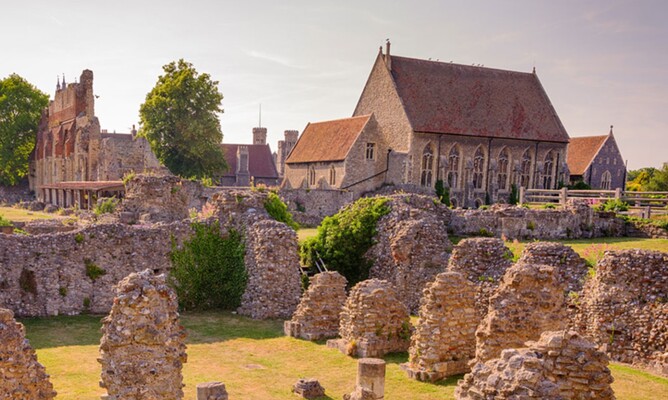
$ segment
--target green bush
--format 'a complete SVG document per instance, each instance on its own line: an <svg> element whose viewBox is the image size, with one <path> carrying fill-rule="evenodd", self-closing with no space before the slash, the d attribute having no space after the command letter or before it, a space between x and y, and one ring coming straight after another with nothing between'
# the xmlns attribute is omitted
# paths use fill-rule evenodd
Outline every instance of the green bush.
<svg viewBox="0 0 668 400"><path fill-rule="evenodd" d="M0 226L12 226L12 222L6 219L1 215L0 216Z"/></svg>
<svg viewBox="0 0 668 400"><path fill-rule="evenodd" d="M440 179L436 181L435 186L436 195L441 202L442 203L449 207L450 205L449 188L445 188L442 179L441 181Z"/></svg>
<svg viewBox="0 0 668 400"><path fill-rule="evenodd" d="M591 190L591 186L586 183L585 182L580 180L581 181L577 181L575 184L569 185L567 187L568 189L575 190Z"/></svg>
<svg viewBox="0 0 668 400"><path fill-rule="evenodd" d="M131 180L136 177L136 173L133 171L131 171L127 173L122 177L123 184L126 186L129 182Z"/></svg>
<svg viewBox="0 0 668 400"><path fill-rule="evenodd" d="M118 201L114 196L110 198L103 199L100 203L95 206L94 210L94 214L98 216L107 213L112 213L115 211Z"/></svg>
<svg viewBox="0 0 668 400"><path fill-rule="evenodd" d="M542 206L543 209L555 209L557 208L556 204L552 203L547 203Z"/></svg>
<svg viewBox="0 0 668 400"><path fill-rule="evenodd" d="M264 206L269 215L277 221L282 222L286 224L295 230L299 228L299 226L293 219L292 214L288 210L287 206L280 198L276 193L270 192L267 197Z"/></svg>
<svg viewBox="0 0 668 400"><path fill-rule="evenodd" d="M346 207L333 216L326 217L318 228L317 235L304 241L301 246L300 253L302 264L314 268L318 253L325 263L328 269L337 271L346 277L350 286L368 278L370 268L372 263L363 256L373 244L378 220L389 212L390 208L385 204L390 200L385 197L376 197L374 198L363 198Z"/></svg>
<svg viewBox="0 0 668 400"><path fill-rule="evenodd" d="M236 309L240 304L242 295L246 289L247 279L247 274L244 263L245 247L243 243L241 234L233 230L226 235L222 237L218 224L208 225L196 222L192 224L195 234L185 242L180 250L173 239L172 244L172 250L170 255L172 266L169 276L169 281L176 291L181 309Z"/></svg>
<svg viewBox="0 0 668 400"><path fill-rule="evenodd" d="M88 259L84 259L84 263L86 271L86 275L93 281L95 281L100 277L106 274L106 271L95 264L92 260Z"/></svg>
<svg viewBox="0 0 668 400"><path fill-rule="evenodd" d="M515 205L519 202L519 198L518 189L516 184L512 184L508 203L511 205Z"/></svg>
<svg viewBox="0 0 668 400"><path fill-rule="evenodd" d="M80 244L84 242L85 238L83 234L84 233L78 232L79 233L75 234L74 239L77 244Z"/></svg>
<svg viewBox="0 0 668 400"><path fill-rule="evenodd" d="M595 211L611 212L615 212L626 211L629 209L629 204L621 200L615 199L610 199L602 203L601 203L594 207Z"/></svg>

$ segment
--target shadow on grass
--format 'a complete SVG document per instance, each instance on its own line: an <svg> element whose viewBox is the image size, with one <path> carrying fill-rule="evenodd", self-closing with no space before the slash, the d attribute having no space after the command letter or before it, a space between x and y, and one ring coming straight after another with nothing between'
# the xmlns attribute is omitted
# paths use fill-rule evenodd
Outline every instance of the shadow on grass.
<svg viewBox="0 0 668 400"><path fill-rule="evenodd" d="M187 329L187 343L194 344L219 342L239 338L258 339L269 339L283 336L282 320L271 320L259 321L233 314L229 311L209 311L205 312L187 312L181 314L180 322ZM78 315L76 316L64 316L18 319L26 328L26 335L30 342L32 347L36 349L70 346L99 345L101 336L100 329L102 325L101 320L105 315Z"/></svg>

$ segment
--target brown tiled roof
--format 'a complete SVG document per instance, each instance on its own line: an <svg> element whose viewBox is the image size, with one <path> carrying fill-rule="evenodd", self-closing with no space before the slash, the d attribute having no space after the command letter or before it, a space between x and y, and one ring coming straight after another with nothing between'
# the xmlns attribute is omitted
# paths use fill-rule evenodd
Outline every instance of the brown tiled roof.
<svg viewBox="0 0 668 400"><path fill-rule="evenodd" d="M336 161L344 160L350 149L357 138L370 119L371 115L363 115L354 117L308 124L286 161L289 164L308 162L313 162Z"/></svg>
<svg viewBox="0 0 668 400"><path fill-rule="evenodd" d="M249 159L249 175L254 177L263 178L278 178L278 174L275 166L269 145L265 144L221 144L229 169L222 176L235 176L237 168L237 151L239 146L244 146L248 147Z"/></svg>
<svg viewBox="0 0 668 400"><path fill-rule="evenodd" d="M593 160L596 155L607 139L610 135L603 135L599 136L572 137L568 146L566 160L571 175L583 175Z"/></svg>
<svg viewBox="0 0 668 400"><path fill-rule="evenodd" d="M502 138L510 138L559 142L568 142L569 138L536 75L532 73L526 73L393 56L391 56L391 72L408 117L415 131L420 132L445 133Z"/></svg>

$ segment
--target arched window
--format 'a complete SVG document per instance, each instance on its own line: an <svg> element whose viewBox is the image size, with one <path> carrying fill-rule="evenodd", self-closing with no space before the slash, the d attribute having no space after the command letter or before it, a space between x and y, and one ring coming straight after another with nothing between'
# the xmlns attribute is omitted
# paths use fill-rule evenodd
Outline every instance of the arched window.
<svg viewBox="0 0 668 400"><path fill-rule="evenodd" d="M422 158L421 175L421 185L427 187L432 187L433 166L433 162L434 158L431 143L425 147Z"/></svg>
<svg viewBox="0 0 668 400"><path fill-rule="evenodd" d="M601 179L601 188L605 190L610 190L611 188L611 182L612 178L611 173L607 170L603 172Z"/></svg>
<svg viewBox="0 0 668 400"><path fill-rule="evenodd" d="M333 165L330 168L329 179L329 183L331 186L335 186L336 182L336 171Z"/></svg>
<svg viewBox="0 0 668 400"><path fill-rule="evenodd" d="M485 156L481 146L476 149L474 156L473 165L473 185L474 189L481 189L483 186L484 174L484 170Z"/></svg>
<svg viewBox="0 0 668 400"><path fill-rule="evenodd" d="M460 158L460 154L459 149L455 144L449 152L448 160L447 183L449 188L455 189L459 187L459 176Z"/></svg>
<svg viewBox="0 0 668 400"><path fill-rule="evenodd" d="M509 159L508 150L504 147L500 153L498 159L498 188L501 190L507 190L508 188Z"/></svg>
<svg viewBox="0 0 668 400"><path fill-rule="evenodd" d="M544 165L543 180L543 189L552 189L554 173L554 153L550 150L545 157Z"/></svg>
<svg viewBox="0 0 668 400"><path fill-rule="evenodd" d="M520 168L520 180L519 182L521 187L529 188L531 173L531 165L532 159L531 154L528 148L524 153L522 157Z"/></svg>
<svg viewBox="0 0 668 400"><path fill-rule="evenodd" d="M309 169L308 178L309 186L311 186L315 185L316 181L316 176L315 169L312 165Z"/></svg>

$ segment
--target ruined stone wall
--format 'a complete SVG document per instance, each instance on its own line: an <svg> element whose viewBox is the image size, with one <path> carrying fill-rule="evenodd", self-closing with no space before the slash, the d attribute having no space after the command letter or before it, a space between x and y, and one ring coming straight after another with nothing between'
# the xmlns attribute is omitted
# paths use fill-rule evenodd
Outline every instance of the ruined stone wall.
<svg viewBox="0 0 668 400"><path fill-rule="evenodd" d="M145 138L133 136L130 134L103 134L100 149L98 167L98 180L120 180L127 174L133 172L137 173L158 172L168 172L160 163L152 151L148 142Z"/></svg>
<svg viewBox="0 0 668 400"><path fill-rule="evenodd" d="M476 333L476 361L482 362L499 357L503 349L522 347L525 341L538 339L543 331L564 329L567 325L567 319L564 304L563 286L559 282L557 274L554 268L549 266L517 263L508 269L495 293L490 299L489 310L485 318L478 327Z"/></svg>
<svg viewBox="0 0 668 400"><path fill-rule="evenodd" d="M668 376L668 297L668 253L644 250L608 251L598 263L595 276L587 280L581 296L581 311L579 329L599 345L605 346L607 352L613 360L653 367L658 372Z"/></svg>
<svg viewBox="0 0 668 400"><path fill-rule="evenodd" d="M585 260L569 246L560 243L552 242L533 242L526 245L522 252L518 262L529 264L539 264L548 265L554 267L557 273L557 277L561 284L565 284L566 292L577 292L581 291L588 271L588 266Z"/></svg>
<svg viewBox="0 0 668 400"><path fill-rule="evenodd" d="M410 322L408 310L399 300L392 286L386 281L375 279L370 279L359 283L352 288L340 316L339 340L329 340L326 346L337 348L346 354L361 357L381 357L386 353L406 351L410 343Z"/></svg>
<svg viewBox="0 0 668 400"><path fill-rule="evenodd" d="M409 350L409 362L402 365L410 377L423 381L436 381L452 375L460 374L469 371L468 363L475 357L475 331L479 321L475 314L474 303L475 286L461 274L454 272L445 272L437 275L435 280L427 285L423 292L417 325L411 339L411 346Z"/></svg>
<svg viewBox="0 0 668 400"><path fill-rule="evenodd" d="M455 400L551 399L611 400L615 397L610 385L613 380L608 364L608 357L598 350L594 344L584 339L574 331L559 331L557 332L544 332L538 341L525 343L527 347L504 349L499 358L495 358L484 363L479 363L474 366L472 372L464 376L455 390Z"/></svg>
<svg viewBox="0 0 668 400"><path fill-rule="evenodd" d="M501 239L493 238L468 238L460 241L454 248L448 264L448 271L458 272L476 285L475 296L475 302L476 314L479 321L483 319L488 311L489 299L495 291L507 269L511 266L512 254Z"/></svg>
<svg viewBox="0 0 668 400"><path fill-rule="evenodd" d="M366 257L373 261L369 277L385 280L391 283L400 299L411 311L416 312L419 306L422 289L439 273L445 271L452 246L445 228L449 222L450 210L444 205L434 201L433 197L414 194L397 194L389 196L390 212L378 220L376 242L366 253Z"/></svg>
<svg viewBox="0 0 668 400"><path fill-rule="evenodd" d="M56 395L45 369L38 361L35 353L25 336L25 329L23 325L15 321L13 313L9 310L0 308L0 398L20 400L40 400L53 399Z"/></svg>
<svg viewBox="0 0 668 400"><path fill-rule="evenodd" d="M285 335L310 340L320 340L338 336L338 331L340 319L339 315L346 300L346 293L345 288L348 281L336 271L319 273L311 277L308 289L303 295L297 308L290 321L285 321L284 326Z"/></svg>
<svg viewBox="0 0 668 400"><path fill-rule="evenodd" d="M19 316L41 316L65 314L69 315L83 312L104 313L109 311L113 300L112 286L130 273L148 268L159 273L167 271L171 266L169 255L172 237L179 242L193 234L188 222L154 226L133 226L117 224L95 225L75 231L54 234L36 235L0 235L0 307L11 309Z"/></svg>
<svg viewBox="0 0 668 400"><path fill-rule="evenodd" d="M287 189L282 189L279 194L280 196L287 205L295 220L302 225L307 226L318 226L326 216L330 216L335 214L344 206L354 201L354 194L348 191L332 190L327 190Z"/></svg>
<svg viewBox="0 0 668 400"><path fill-rule="evenodd" d="M586 238L609 236L624 236L625 228L623 220L600 215L592 210L588 205L578 201L570 201L566 207L554 209L534 209L496 204L485 210L453 210L449 231L457 235L477 235L490 233L498 237L504 237L512 239L553 239Z"/></svg>
<svg viewBox="0 0 668 400"><path fill-rule="evenodd" d="M35 198L31 195L29 186L27 180L25 180L14 186L6 186L0 185L0 204L4 204L11 205L22 202L33 200Z"/></svg>
<svg viewBox="0 0 668 400"><path fill-rule="evenodd" d="M156 275L149 269L137 273L133 273L126 277L115 286L115 296L110 314L103 319L102 336L100 344L100 363L102 367L100 387L106 388L110 397L116 399L138 400L145 399L183 399L182 366L187 360L185 339L186 335L185 330L179 323L178 304L175 292L168 286L164 275Z"/></svg>

